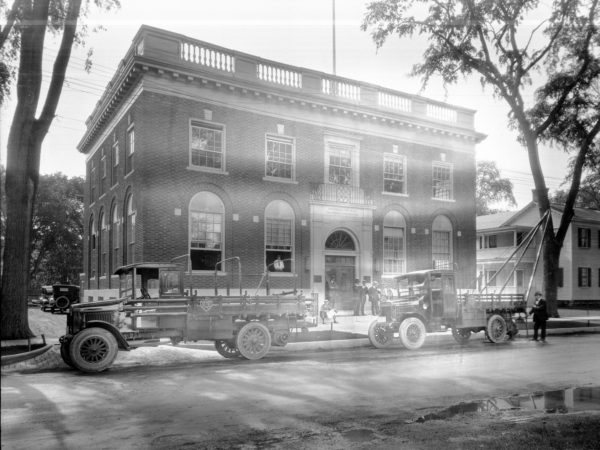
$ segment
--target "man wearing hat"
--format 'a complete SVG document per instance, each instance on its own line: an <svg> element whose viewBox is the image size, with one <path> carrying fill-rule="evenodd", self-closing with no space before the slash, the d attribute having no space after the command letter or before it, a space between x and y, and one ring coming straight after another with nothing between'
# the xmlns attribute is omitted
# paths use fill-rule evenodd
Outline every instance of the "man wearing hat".
<svg viewBox="0 0 600 450"><path fill-rule="evenodd" d="M529 316L533 314L534 332L532 340L537 341L538 339L538 330L542 329L541 330L541 342L545 342L546 332L546 323L548 319L547 307L546 306L546 301L544 300L540 291L536 291L534 295L535 297L535 302L529 313Z"/></svg>

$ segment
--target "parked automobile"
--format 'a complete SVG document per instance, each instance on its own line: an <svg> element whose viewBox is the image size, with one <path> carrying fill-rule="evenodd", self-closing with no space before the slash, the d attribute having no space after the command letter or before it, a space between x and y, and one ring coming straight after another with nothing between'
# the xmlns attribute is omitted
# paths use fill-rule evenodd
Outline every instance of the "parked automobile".
<svg viewBox="0 0 600 450"><path fill-rule="evenodd" d="M54 314L57 310L63 314L71 305L79 302L80 287L76 285L60 284L56 284L51 286L44 286L42 289L42 294L44 297L41 307L42 311L49 311Z"/></svg>

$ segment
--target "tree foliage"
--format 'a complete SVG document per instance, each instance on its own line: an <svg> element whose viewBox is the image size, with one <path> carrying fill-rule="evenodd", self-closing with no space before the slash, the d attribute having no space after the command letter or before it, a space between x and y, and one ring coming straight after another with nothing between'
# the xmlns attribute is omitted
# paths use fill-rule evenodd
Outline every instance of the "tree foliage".
<svg viewBox="0 0 600 450"><path fill-rule="evenodd" d="M480 161L477 163L476 184L476 212L477 216L495 213L501 211L492 207L504 201L508 206L516 206L516 202L513 192L513 184L509 179L501 177L499 169L494 161Z"/></svg>
<svg viewBox="0 0 600 450"><path fill-rule="evenodd" d="M4 181L6 200L6 213L5 236L0 293L2 305L0 312L1 339L19 339L31 336L28 323L27 308L27 287L29 283L31 242L34 206L39 184L39 167L42 144L56 114L73 46L82 43L87 30L80 22L80 18L86 15L91 6L111 9L119 6L119 0L14 0L10 7L4 0L0 4L0 12L5 20L0 32L0 53L2 64L0 68L0 100L4 100L15 84L16 105L8 137L6 176ZM55 36L58 42L58 50L50 73L46 74L42 62L46 50L45 39L48 34ZM47 91L43 92L42 81L48 75Z"/></svg>
<svg viewBox="0 0 600 450"><path fill-rule="evenodd" d="M517 130L519 142L526 147L541 216L550 208L548 191L540 162L539 147L542 143L555 145L574 154L573 175L560 224L556 229L552 223L545 229L543 258L544 286L551 310L555 313L556 303L558 262L561 248L573 215L573 208L584 166L590 167L599 151L600 105L598 91L600 72L600 36L598 30L598 0L555 0L549 5L538 0L381 0L368 3L363 25L364 30L371 29L376 46L381 46L389 37L412 38L420 35L428 39L422 61L414 65L412 74L421 77L425 85L433 76L439 76L445 84L454 84L462 77L477 76L482 86L491 88L495 96L503 100L509 108L510 124ZM535 93L532 102L526 102L532 89Z"/></svg>
<svg viewBox="0 0 600 450"><path fill-rule="evenodd" d="M600 170L590 170L582 179L577 197L575 202L575 206L585 208L600 210ZM566 203L568 195L568 190L560 189L554 192L551 199L553 203L563 204ZM570 184L570 180L568 177L563 184ZM595 167L600 167L599 165Z"/></svg>

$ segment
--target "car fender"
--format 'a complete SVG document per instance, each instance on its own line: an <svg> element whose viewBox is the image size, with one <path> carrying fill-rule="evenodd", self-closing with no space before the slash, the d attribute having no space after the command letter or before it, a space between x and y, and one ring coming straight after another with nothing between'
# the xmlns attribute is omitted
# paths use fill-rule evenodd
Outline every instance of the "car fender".
<svg viewBox="0 0 600 450"><path fill-rule="evenodd" d="M86 328L90 328L94 327L103 328L110 332L114 335L117 341L119 349L124 350L130 350L130 348L127 341L120 332L115 326L107 322L101 321L93 320L86 323Z"/></svg>

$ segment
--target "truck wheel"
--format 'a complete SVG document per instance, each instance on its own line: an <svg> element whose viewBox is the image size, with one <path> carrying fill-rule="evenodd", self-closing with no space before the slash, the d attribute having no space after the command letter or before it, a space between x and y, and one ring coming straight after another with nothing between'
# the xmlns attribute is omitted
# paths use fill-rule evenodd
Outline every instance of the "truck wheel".
<svg viewBox="0 0 600 450"><path fill-rule="evenodd" d="M254 360L259 359L265 356L269 350L271 345L271 337L268 328L259 322L249 322L241 328L236 337L236 345L243 357L247 359Z"/></svg>
<svg viewBox="0 0 600 450"><path fill-rule="evenodd" d="M422 320L416 317L410 317L405 319L401 322L399 330L401 343L408 349L415 350L422 346L426 337L426 328Z"/></svg>
<svg viewBox="0 0 600 450"><path fill-rule="evenodd" d="M471 330L469 329L464 329L452 328L452 334L454 338L458 344L465 345L468 341L471 335Z"/></svg>
<svg viewBox="0 0 600 450"><path fill-rule="evenodd" d="M57 298L55 302L55 306L61 310L61 312L68 308L70 305L70 300L66 296L62 296Z"/></svg>
<svg viewBox="0 0 600 450"><path fill-rule="evenodd" d="M66 364L72 368L75 368L70 356L69 351L70 346L70 342L62 342L60 346L60 354L62 359Z"/></svg>
<svg viewBox="0 0 600 450"><path fill-rule="evenodd" d="M273 334L272 340L272 344L276 346L284 347L288 342L289 338L289 332L286 330L276 330Z"/></svg>
<svg viewBox="0 0 600 450"><path fill-rule="evenodd" d="M78 369L84 372L100 372L105 370L111 366L117 355L118 349L117 339L108 331L102 328L96 327L91 327L83 330L75 335L71 342L69 352L73 365Z"/></svg>
<svg viewBox="0 0 600 450"><path fill-rule="evenodd" d="M220 355L226 358L232 359L240 357L240 352L236 346L233 340L215 340L215 348Z"/></svg>
<svg viewBox="0 0 600 450"><path fill-rule="evenodd" d="M371 323L368 330L368 334L369 340L373 346L380 349L388 347L393 344L393 335L388 332L388 328L385 322L381 322L376 320Z"/></svg>
<svg viewBox="0 0 600 450"><path fill-rule="evenodd" d="M507 328L505 320L502 316L495 314L490 317L488 321L486 330L488 339L493 343L497 343L505 340L507 333Z"/></svg>

